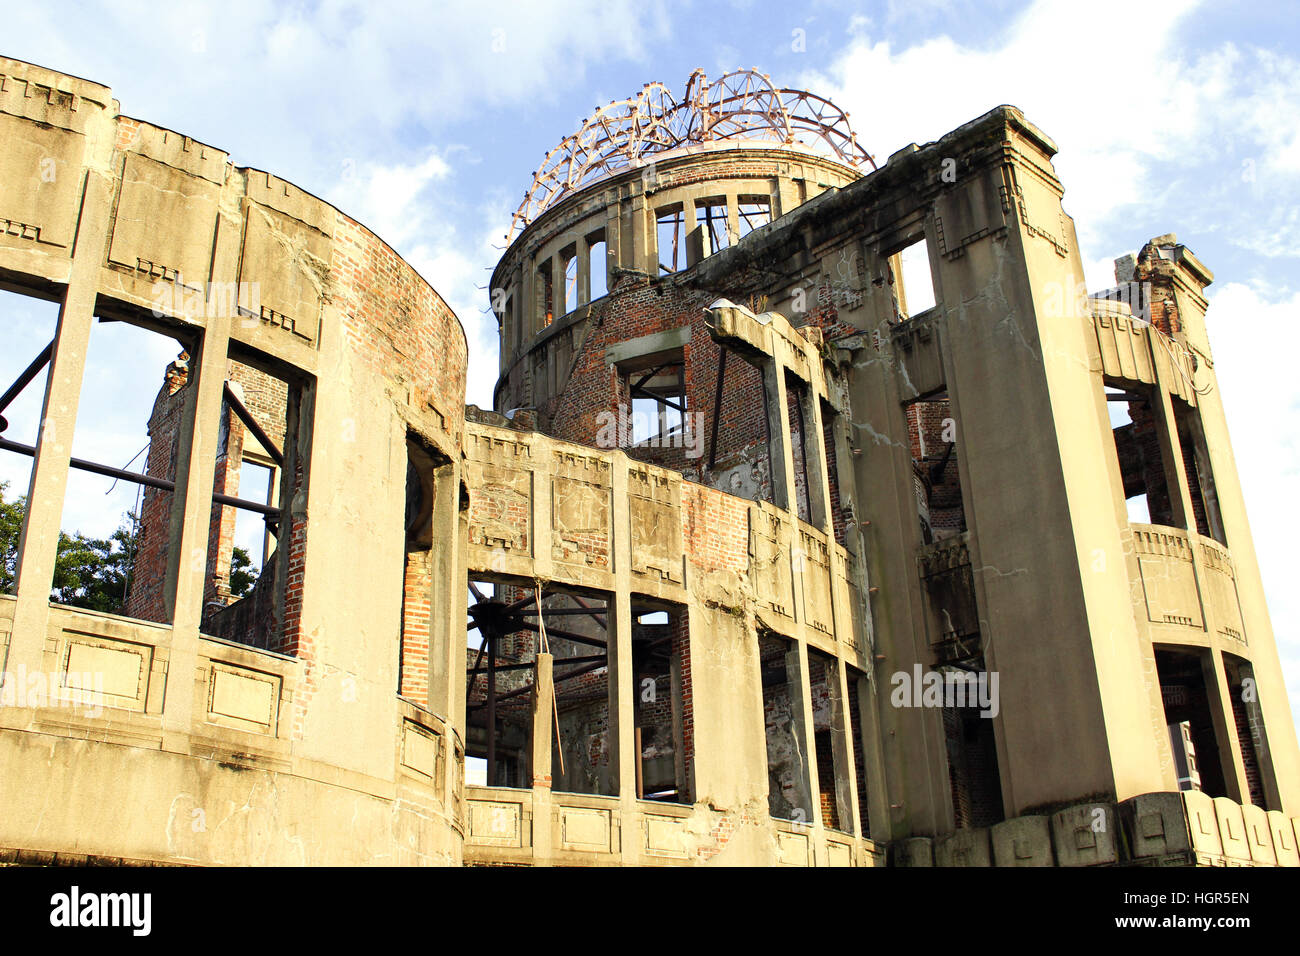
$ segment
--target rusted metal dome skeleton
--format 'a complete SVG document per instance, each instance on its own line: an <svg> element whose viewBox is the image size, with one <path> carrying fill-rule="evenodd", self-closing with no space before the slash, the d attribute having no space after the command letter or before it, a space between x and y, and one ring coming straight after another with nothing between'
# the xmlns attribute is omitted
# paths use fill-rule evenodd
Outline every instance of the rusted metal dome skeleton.
<svg viewBox="0 0 1300 956"><path fill-rule="evenodd" d="M656 155L675 150L731 140L763 141L824 152L849 165L876 168L874 160L858 143L849 123L849 115L826 99L806 91L774 87L769 77L752 70L733 71L711 83L699 68L690 77L680 102L662 82L649 83L634 97L613 101L593 112L578 131L566 137L546 155L512 220L508 241L543 212L575 190L617 172L652 162Z"/></svg>

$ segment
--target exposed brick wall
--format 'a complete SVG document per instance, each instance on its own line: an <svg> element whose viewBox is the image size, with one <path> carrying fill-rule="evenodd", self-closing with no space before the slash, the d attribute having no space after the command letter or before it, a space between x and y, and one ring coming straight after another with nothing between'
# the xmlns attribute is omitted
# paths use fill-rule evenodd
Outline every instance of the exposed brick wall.
<svg viewBox="0 0 1300 956"><path fill-rule="evenodd" d="M544 347L557 355L548 359L540 352L522 362L527 374L512 374L501 398L502 410L534 403L542 393L547 396L538 403L540 428L554 437L590 445L598 445L605 412L616 414L620 406L632 410L632 399L628 381L604 361L609 346L646 335L690 327L690 339L683 349L686 408L703 433L693 440L704 454L696 459L684 447L626 447L628 456L683 472L686 476L703 480L712 438L721 348L712 339L704 322L704 308L717 297L710 292L687 288L675 275L654 281L637 273L625 273L607 296L591 305L580 347L570 360L562 331ZM718 422L715 458L718 469L727 467L741 453L765 454L767 437L761 372L734 353L728 356ZM558 363L556 395L539 382L549 382L548 361Z"/></svg>
<svg viewBox="0 0 1300 956"><path fill-rule="evenodd" d="M687 614L684 609L670 614L670 625L673 630L673 653L678 657L680 675L680 690L682 697L682 723L683 739L682 744L686 775L686 790L679 797L679 802L690 802L694 799L695 789L694 759L695 753L695 738L693 718L693 685L690 638Z"/></svg>
<svg viewBox="0 0 1300 956"><path fill-rule="evenodd" d="M336 217L333 253L329 274L337 305L344 319L343 330L353 361L365 367L381 379L409 389L421 405L424 397L432 401L452 441L459 445L464 417L464 392L467 363L467 347L464 334L450 309L427 283L388 246L355 221L340 214Z"/></svg>
<svg viewBox="0 0 1300 956"><path fill-rule="evenodd" d="M833 747L830 730L815 731L815 739L819 784L819 804L823 825L829 828L838 830L842 828L840 824L835 788L835 770L833 756Z"/></svg>
<svg viewBox="0 0 1300 956"><path fill-rule="evenodd" d="M284 589L283 625L280 630L281 644L278 651L293 656L305 656L304 651L310 651L315 642L305 633L301 622L303 581L307 547L308 523L306 515L294 515L286 507L284 524L288 524L288 542L289 550ZM294 475L285 501L291 502L299 495L306 483L305 468L302 456L295 456ZM285 531L282 526L280 540L284 540Z"/></svg>
<svg viewBox="0 0 1300 956"><path fill-rule="evenodd" d="M1264 809L1268 809L1258 757L1250 727L1246 706L1242 699L1242 687L1238 685L1230 688L1230 696L1235 727L1241 752L1251 803Z"/></svg>
<svg viewBox="0 0 1300 956"><path fill-rule="evenodd" d="M206 616L202 625L202 633L262 649L274 649L279 646L277 635L277 600L276 577L273 572L261 576L255 584L250 594L228 606L215 611Z"/></svg>
<svg viewBox="0 0 1300 956"><path fill-rule="evenodd" d="M432 577L432 570L429 551L408 551L405 555L405 565L403 585L403 611L400 650L400 695L421 703L426 700L429 688L428 679Z"/></svg>
<svg viewBox="0 0 1300 956"><path fill-rule="evenodd" d="M170 552L171 520L174 492L146 486L143 490L136 554L124 611L127 616L162 623L171 619L164 592ZM174 481L176 473L176 456L179 444L179 429L185 401L193 384L188 384L169 396L167 385L160 388L148 423L149 447L144 474Z"/></svg>
<svg viewBox="0 0 1300 956"><path fill-rule="evenodd" d="M955 421L952 417L950 401L921 401L908 404L906 414L915 476L918 483L918 494L923 495L928 505L930 530L935 539L966 531L966 523L956 447L948 448L957 439Z"/></svg>
<svg viewBox="0 0 1300 956"><path fill-rule="evenodd" d="M685 482L681 486L681 505L684 517L685 542L688 558L693 565L702 571L732 571L738 574L747 573L749 565L749 503L726 494Z"/></svg>

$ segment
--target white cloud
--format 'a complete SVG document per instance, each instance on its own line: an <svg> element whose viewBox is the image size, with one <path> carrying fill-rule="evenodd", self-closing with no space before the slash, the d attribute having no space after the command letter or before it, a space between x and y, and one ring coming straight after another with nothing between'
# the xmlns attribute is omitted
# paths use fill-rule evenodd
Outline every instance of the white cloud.
<svg viewBox="0 0 1300 956"><path fill-rule="evenodd" d="M626 0L570 0L516 4L501 0L456 4L322 0L309 8L249 0L161 5L143 0L115 0L73 17L61 16L53 5L21 4L5 10L5 53L108 84L129 115L139 116L234 152L234 161L272 169L311 191L337 174L337 163L386 157L416 125L428 131L477 117L486 124L493 109L534 101L553 102L566 90L581 87L591 64L617 60L645 60L653 43L668 29L659 4Z"/></svg>
<svg viewBox="0 0 1300 956"><path fill-rule="evenodd" d="M974 48L942 35L900 49L858 24L852 42L829 65L802 78L801 85L822 93L850 112L860 140L881 162L906 143L930 141L1002 103L1016 105L1062 148L1054 163L1066 187L1065 208L1075 218L1086 254L1137 205L1151 210L1164 195L1213 204L1215 215L1229 214L1246 242L1272 237L1271 252L1300 250L1300 223L1290 218L1261 230L1254 217L1243 215L1241 162L1252 158L1261 188L1282 188L1297 196L1296 182L1281 176L1300 165L1300 134L1293 119L1300 111L1300 63L1287 56L1225 44L1201 53L1188 52L1182 33L1198 3L1185 0L1161 4L1161 15L1132 23L1130 3L1119 0L1082 4L1040 0L1025 10L994 42Z"/></svg>
<svg viewBox="0 0 1300 956"><path fill-rule="evenodd" d="M1300 716L1300 627L1300 594L1294 586L1293 547L1278 512L1287 513L1289 503L1300 499L1300 430L1292 425L1300 416L1300 381L1293 372L1294 356L1300 353L1300 293L1272 300L1256 288L1240 283L1228 283L1211 295L1207 323L1216 370L1253 537L1294 718Z"/></svg>
<svg viewBox="0 0 1300 956"><path fill-rule="evenodd" d="M473 153L457 146L441 150L435 149L409 165L376 163L350 167L346 176L334 189L341 206L386 241L434 287L456 314L466 332L470 361L467 402L490 408L498 367L498 338L496 320L488 311L490 269L501 253L495 244L505 232L510 213L505 203L467 196L468 188L450 159L454 156L473 163Z"/></svg>

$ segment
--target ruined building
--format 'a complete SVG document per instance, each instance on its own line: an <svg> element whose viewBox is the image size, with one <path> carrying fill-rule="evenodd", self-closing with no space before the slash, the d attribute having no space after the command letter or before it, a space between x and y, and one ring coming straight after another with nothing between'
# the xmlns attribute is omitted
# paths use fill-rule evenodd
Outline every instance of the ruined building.
<svg viewBox="0 0 1300 956"><path fill-rule="evenodd" d="M0 286L59 306L56 334L0 402L45 382L40 417L4 422L0 453L32 462L13 593L0 596L5 706L0 707L0 855L11 860L201 863L985 865L1299 865L1300 758L1205 330L1207 267L1171 234L1116 262L1116 287L1089 295L1048 138L1013 107L999 107L930 144L873 161L834 105L751 72L691 78L682 93L657 85L602 109L546 157L518 213L490 290L502 340L494 411L464 407L467 340L442 298L364 225L269 173L233 165L222 151L122 114L105 86L0 59ZM139 519L120 614L50 600L66 488L82 472L140 485ZM78 406L113 401L82 380L89 342L106 326L166 335L171 365L141 359L120 374L158 381L144 463L133 472L79 453ZM235 543L241 515L261 524L250 568Z"/></svg>

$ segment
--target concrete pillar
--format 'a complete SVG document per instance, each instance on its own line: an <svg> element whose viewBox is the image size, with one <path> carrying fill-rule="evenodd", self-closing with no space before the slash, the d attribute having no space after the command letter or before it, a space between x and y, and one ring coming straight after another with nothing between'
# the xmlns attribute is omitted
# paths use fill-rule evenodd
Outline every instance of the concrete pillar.
<svg viewBox="0 0 1300 956"><path fill-rule="evenodd" d="M577 243L577 305L585 304L591 301L591 276L590 259L591 247L585 238L580 238Z"/></svg>
<svg viewBox="0 0 1300 956"><path fill-rule="evenodd" d="M549 261L551 272L551 300L552 324L565 314L565 294L566 290L565 265L561 255L557 251ZM554 394L554 381L552 375L548 391L548 397Z"/></svg>
<svg viewBox="0 0 1300 956"><path fill-rule="evenodd" d="M533 832L532 836L533 858L534 865L549 865L553 853L552 832L552 733L554 712L553 654L538 652L533 674L531 756Z"/></svg>
<svg viewBox="0 0 1300 956"><path fill-rule="evenodd" d="M631 540L625 529L630 529L627 457L619 452L614 457L612 475L613 521L614 536L613 549L615 591L611 596L610 613L606 614L609 709L608 737L617 774L617 790L624 819L622 851L624 863L635 863L640 857L640 825L636 789L637 764L640 758L635 742L635 695L632 648L631 581Z"/></svg>
<svg viewBox="0 0 1300 956"><path fill-rule="evenodd" d="M525 264L520 273L520 280L516 287L517 302L516 307L518 320L517 347L521 355L526 353L526 348L540 326L540 320L538 316L538 294L536 290L536 269L529 264L529 260L525 259Z"/></svg>
<svg viewBox="0 0 1300 956"><path fill-rule="evenodd" d="M12 672L21 667L29 673L45 670L43 654L46 643L50 590L56 559L74 433L101 266L104 258L111 198L109 181L100 175L88 175L73 260L60 312L54 348L49 366L41 423L27 496L28 505L19 542L17 560L17 597L5 670Z"/></svg>
<svg viewBox="0 0 1300 956"><path fill-rule="evenodd" d="M619 204L613 204L607 208L604 232L606 245L604 263L601 267L605 270L606 280L606 289L610 287L610 274L613 268L622 267L625 260L622 257L622 220L619 214Z"/></svg>
<svg viewBox="0 0 1300 956"><path fill-rule="evenodd" d="M532 703L532 731L530 763L532 774L532 787L550 790L552 785L552 729L554 711L553 654L538 652L534 669Z"/></svg>
<svg viewBox="0 0 1300 956"><path fill-rule="evenodd" d="M531 502L531 525L533 532L531 546L534 574L543 581L551 580L553 572L552 544L553 540L552 515L554 491L554 460L548 453L533 458L534 465ZM534 453L539 451L534 447Z"/></svg>
<svg viewBox="0 0 1300 956"><path fill-rule="evenodd" d="M454 613L459 625L452 630L453 639L447 641L439 652L440 657L444 652L455 666L450 669L451 676L449 685L450 711L446 716L451 731L458 740L449 762L453 770L446 775L444 807L465 806L463 799L464 775L464 742L466 738L466 705L467 683L464 673L465 667L463 628L466 614L468 562L468 514L466 510L460 510L456 520L458 549L452 580L453 584L460 583L456 599L449 607L449 613ZM434 649L431 636L430 661L434 661ZM430 687L434 685L433 673L430 667Z"/></svg>
<svg viewBox="0 0 1300 956"><path fill-rule="evenodd" d="M778 181L772 199L772 209L771 214L773 219L778 218L795 208L801 203L800 188L801 184L781 177Z"/></svg>
<svg viewBox="0 0 1300 956"><path fill-rule="evenodd" d="M460 505L460 464L449 462L435 469L433 475L432 540L439 545L430 549L430 638L426 705L430 711L443 717L464 737L465 731L464 698L466 679L465 640L465 614L467 598L466 542Z"/></svg>
<svg viewBox="0 0 1300 956"><path fill-rule="evenodd" d="M211 503L224 388L228 369L230 319L216 319L210 322L199 349L197 387L187 404L180 433L176 472L176 494L184 499L173 503L173 515L183 506L179 532L171 537L173 550L169 564L168 594L173 600L173 633L163 717L164 734L175 735L177 748L187 748L193 716L195 689L194 683L199 657L199 628L203 610L204 576L211 523ZM282 538L288 541L292 524L285 516L280 529Z"/></svg>

